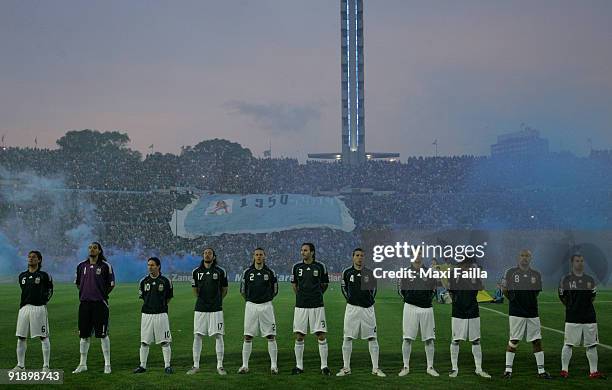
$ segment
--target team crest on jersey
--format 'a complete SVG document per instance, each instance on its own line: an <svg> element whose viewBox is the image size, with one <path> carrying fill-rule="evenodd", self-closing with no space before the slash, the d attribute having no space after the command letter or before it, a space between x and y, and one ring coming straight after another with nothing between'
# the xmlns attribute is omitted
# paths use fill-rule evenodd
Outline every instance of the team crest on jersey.
<svg viewBox="0 0 612 390"><path fill-rule="evenodd" d="M587 288L591 288L591 282L587 282Z"/></svg>
<svg viewBox="0 0 612 390"><path fill-rule="evenodd" d="M267 281L269 280L269 275L268 274L264 274L264 280Z"/></svg>
<svg viewBox="0 0 612 390"><path fill-rule="evenodd" d="M36 277L35 280L35 284L40 284L41 279L39 278L41 277Z"/></svg>
<svg viewBox="0 0 612 390"><path fill-rule="evenodd" d="M101 275L101 268L97 267L99 268L96 268L96 273L97 275Z"/></svg>
<svg viewBox="0 0 612 390"><path fill-rule="evenodd" d="M213 273L213 279L216 280L218 279L218 274L217 273Z"/></svg>
<svg viewBox="0 0 612 390"><path fill-rule="evenodd" d="M369 277L368 276L364 276L363 279L365 283L368 283L369 281Z"/></svg>
<svg viewBox="0 0 612 390"><path fill-rule="evenodd" d="M164 290L164 286L163 283L160 283L158 287L158 291L160 291L160 292Z"/></svg>
<svg viewBox="0 0 612 390"><path fill-rule="evenodd" d="M314 270L313 273L314 276L318 276L318 270Z"/></svg>
<svg viewBox="0 0 612 390"><path fill-rule="evenodd" d="M536 278L537 277L533 276L531 278L531 284L535 284L536 282Z"/></svg>

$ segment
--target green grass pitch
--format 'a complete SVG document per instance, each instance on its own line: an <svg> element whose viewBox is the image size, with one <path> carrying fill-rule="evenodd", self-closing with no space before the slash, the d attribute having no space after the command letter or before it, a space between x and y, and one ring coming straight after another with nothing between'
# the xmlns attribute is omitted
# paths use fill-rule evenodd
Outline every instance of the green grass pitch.
<svg viewBox="0 0 612 390"><path fill-rule="evenodd" d="M547 370L556 377L554 381L542 381L536 378L535 360L529 344L521 342L515 359L513 380L506 382L499 377L504 367L508 328L508 318L482 307L507 312L507 305L481 304L481 319L483 354L483 368L494 377L490 381L474 376L470 344L462 343L459 361L460 372L458 378L449 378L450 305L435 304L436 336L435 367L442 376L433 378L425 374L425 358L422 341L414 344L411 359L411 374L400 379L397 374L402 365L401 348L402 301L393 289L382 289L377 297L376 308L380 346L380 367L389 376L382 378L371 376L371 365L366 341L358 340L353 343L352 375L342 378L321 376L319 372L319 356L315 336L307 336L304 359L305 373L299 377L289 375L294 362L292 326L294 297L289 283L281 284L279 295L274 301L278 333L280 375L269 375L269 361L266 340L259 338L254 341L249 374L241 375L235 373L241 364L241 357L244 305L236 284L231 284L224 306L226 327L225 344L225 367L228 372L226 377L217 376L213 338L204 338L200 374L189 376L184 374L192 365L192 329L194 300L189 283L175 283L175 297L170 304L170 321L173 337L172 364L176 371L175 375L164 375L161 348L154 345L150 350L147 373L138 375L132 374L139 361L140 302L135 283L120 283L110 296L111 314L110 326L112 374L102 375L103 361L99 340L92 339L88 362L89 372L78 375L70 373L79 363L79 346L77 330L78 297L76 288L70 284L58 284L49 306L51 341L51 367L65 370L65 384L73 388L93 388L107 386L126 388L182 388L209 385L224 387L246 386L250 388L281 387L312 388L319 387L353 388L357 386L395 388L410 386L422 387L531 387L566 388L581 386L608 389L612 382L587 379L588 365L583 348L575 348L570 369L571 379L564 381L557 377L560 367L560 353L563 341L563 334L543 328L543 339ZM17 283L0 285L1 368L11 368L16 364L14 335L19 299L19 288ZM341 345L345 302L337 284L332 284L325 297L329 334L329 366L334 375L342 366ZM543 326L563 330L564 311L553 290L540 295L540 314ZM601 291L596 302L601 343L612 345L612 291ZM26 360L26 368L39 368L42 364L40 341L29 339ZM612 374L612 350L599 346L599 371Z"/></svg>

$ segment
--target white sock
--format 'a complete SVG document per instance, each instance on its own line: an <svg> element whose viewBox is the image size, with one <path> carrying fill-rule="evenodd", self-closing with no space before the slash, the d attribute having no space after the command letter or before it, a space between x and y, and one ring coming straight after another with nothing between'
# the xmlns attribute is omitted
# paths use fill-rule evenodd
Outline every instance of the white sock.
<svg viewBox="0 0 612 390"><path fill-rule="evenodd" d="M410 358L411 352L411 344L412 340L406 339L404 339L402 345L402 353L403 363L404 367L410 368L409 367Z"/></svg>
<svg viewBox="0 0 612 390"><path fill-rule="evenodd" d="M561 357L562 371L569 371L569 365L572 355L572 347L568 345L564 345L561 352Z"/></svg>
<svg viewBox="0 0 612 390"><path fill-rule="evenodd" d="M345 368L350 369L350 362L352 351L352 339L344 339L342 346L343 366Z"/></svg>
<svg viewBox="0 0 612 390"><path fill-rule="evenodd" d="M268 343L268 350L271 362L271 368L277 368L277 361L278 349L276 339L272 339L271 341L269 338Z"/></svg>
<svg viewBox="0 0 612 390"><path fill-rule="evenodd" d="M328 344L326 339L324 340L318 340L318 344L321 363L321 369L322 369L328 366Z"/></svg>
<svg viewBox="0 0 612 390"><path fill-rule="evenodd" d="M458 360L459 352L460 348L459 343L455 343L453 341L450 345L450 354L452 369L454 371L458 371Z"/></svg>
<svg viewBox="0 0 612 390"><path fill-rule="evenodd" d="M242 366L248 368L249 359L251 354L252 348L252 341L245 341L247 340L243 341L242 356Z"/></svg>
<svg viewBox="0 0 612 390"><path fill-rule="evenodd" d="M193 367L198 368L199 368L200 357L202 348L202 336L198 333L194 334L194 338L192 350L193 354Z"/></svg>
<svg viewBox="0 0 612 390"><path fill-rule="evenodd" d="M538 374L544 373L545 372L544 365L544 352L542 351L534 353L534 354L536 361L538 372Z"/></svg>
<svg viewBox="0 0 612 390"><path fill-rule="evenodd" d="M142 368L146 368L147 364L148 357L149 351L149 346L150 345L141 343L140 350L140 365Z"/></svg>
<svg viewBox="0 0 612 390"><path fill-rule="evenodd" d="M472 344L472 352L474 359L476 373L482 371L482 349L480 344Z"/></svg>
<svg viewBox="0 0 612 390"><path fill-rule="evenodd" d="M16 350L17 356L17 365L20 367L25 367L25 357L27 346L27 340L18 338L17 341L17 346Z"/></svg>
<svg viewBox="0 0 612 390"><path fill-rule="evenodd" d="M90 339L88 338L84 338L86 339L81 338L80 341L79 347L80 355L80 361L79 365L82 366L86 366L87 364L87 360L88 352L90 345Z"/></svg>
<svg viewBox="0 0 612 390"><path fill-rule="evenodd" d="M427 364L427 368L433 368L434 356L434 351L435 351L433 339L428 342L425 342L425 349Z"/></svg>
<svg viewBox="0 0 612 390"><path fill-rule="evenodd" d="M379 369L378 365L379 359L379 345L377 339L369 340L368 344L373 370Z"/></svg>
<svg viewBox="0 0 612 390"><path fill-rule="evenodd" d="M217 359L217 368L219 368L223 367L224 351L224 342L223 335L217 334L216 337L216 341L215 348Z"/></svg>
<svg viewBox="0 0 612 390"><path fill-rule="evenodd" d="M505 372L512 372L513 361L514 359L515 353L513 352L506 351L506 365Z"/></svg>
<svg viewBox="0 0 612 390"><path fill-rule="evenodd" d="M164 362L164 366L165 368L170 367L171 363L171 344L169 343L163 343L162 346L162 351Z"/></svg>
<svg viewBox="0 0 612 390"><path fill-rule="evenodd" d="M110 340L108 336L101 338L101 346L104 358L105 364L105 366L109 366L111 365L110 356Z"/></svg>
<svg viewBox="0 0 612 390"><path fill-rule="evenodd" d="M50 341L48 337L45 337L45 338L41 340L41 344L43 359L43 367L49 367L50 357Z"/></svg>
<svg viewBox="0 0 612 390"><path fill-rule="evenodd" d="M304 344L304 340L300 341L296 340L295 343L294 349L296 360L296 367L303 370L303 362Z"/></svg>
<svg viewBox="0 0 612 390"><path fill-rule="evenodd" d="M598 354L596 346L591 346L593 347L587 347L586 350L586 355L589 363L590 373L593 373L598 371L597 367L598 365Z"/></svg>

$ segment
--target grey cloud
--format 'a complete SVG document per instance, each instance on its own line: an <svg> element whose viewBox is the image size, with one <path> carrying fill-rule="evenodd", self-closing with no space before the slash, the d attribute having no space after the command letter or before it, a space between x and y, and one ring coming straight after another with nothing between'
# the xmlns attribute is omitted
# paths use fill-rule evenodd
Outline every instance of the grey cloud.
<svg viewBox="0 0 612 390"><path fill-rule="evenodd" d="M320 105L312 104L301 104L303 105L289 104L271 103L267 104L246 102L246 101L233 100L225 103L225 107L229 109L231 115L238 115L247 117L254 121L256 125L262 129L276 133L287 132L295 132L303 130L309 122L319 120L321 116L321 112Z"/></svg>

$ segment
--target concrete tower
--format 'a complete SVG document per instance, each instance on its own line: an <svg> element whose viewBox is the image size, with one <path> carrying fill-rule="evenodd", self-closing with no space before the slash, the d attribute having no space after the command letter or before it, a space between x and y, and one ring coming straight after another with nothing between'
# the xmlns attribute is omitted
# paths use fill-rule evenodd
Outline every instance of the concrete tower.
<svg viewBox="0 0 612 390"><path fill-rule="evenodd" d="M341 104L342 116L342 159L352 164L358 164L365 161L365 138L364 105L364 72L363 49L363 0L341 0L341 82L342 100Z"/></svg>
<svg viewBox="0 0 612 390"><path fill-rule="evenodd" d="M341 160L351 165L358 165L371 158L399 158L399 153L367 153L365 149L364 62L363 11L363 0L340 0L341 40L341 110L342 114L341 139L342 148L341 153L318 153L308 154L309 158Z"/></svg>

